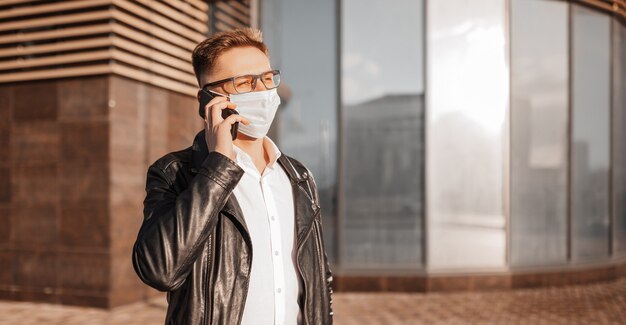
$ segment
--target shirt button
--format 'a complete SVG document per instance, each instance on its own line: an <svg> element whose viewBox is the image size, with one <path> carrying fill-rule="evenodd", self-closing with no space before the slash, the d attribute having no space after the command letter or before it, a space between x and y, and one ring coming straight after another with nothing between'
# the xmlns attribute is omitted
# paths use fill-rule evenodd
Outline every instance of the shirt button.
<svg viewBox="0 0 626 325"><path fill-rule="evenodd" d="M281 288L277 288L277 290L276 290L279 294L280 292L281 294L282 290Z"/></svg>
<svg viewBox="0 0 626 325"><path fill-rule="evenodd" d="M277 249L275 252L274 250L274 253L277 257L279 255L279 251Z"/></svg>
<svg viewBox="0 0 626 325"><path fill-rule="evenodd" d="M273 222L275 220L275 216L271 215L273 216L270 217Z"/></svg>

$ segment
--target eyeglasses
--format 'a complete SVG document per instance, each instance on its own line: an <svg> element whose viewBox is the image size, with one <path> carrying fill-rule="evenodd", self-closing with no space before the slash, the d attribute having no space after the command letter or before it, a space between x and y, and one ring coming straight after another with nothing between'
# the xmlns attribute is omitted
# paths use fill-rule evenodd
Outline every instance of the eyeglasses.
<svg viewBox="0 0 626 325"><path fill-rule="evenodd" d="M206 84L201 88L206 90L221 84L224 89L229 93L247 93L252 91L256 88L257 80L261 80L266 89L270 90L276 88L280 83L280 70L271 70L256 75L250 74L237 76L220 80Z"/></svg>

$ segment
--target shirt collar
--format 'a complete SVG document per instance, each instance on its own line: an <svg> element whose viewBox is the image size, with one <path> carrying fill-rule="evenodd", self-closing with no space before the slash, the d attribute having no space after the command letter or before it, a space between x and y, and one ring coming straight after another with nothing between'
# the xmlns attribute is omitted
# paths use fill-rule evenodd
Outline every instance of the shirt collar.
<svg viewBox="0 0 626 325"><path fill-rule="evenodd" d="M268 151L268 155L270 159L267 168L273 169L278 159L282 154L277 145L266 135L263 139L263 144L264 148ZM233 148L235 156L235 160L241 167L245 164L254 167L251 157L242 149L237 146L238 145L233 144Z"/></svg>

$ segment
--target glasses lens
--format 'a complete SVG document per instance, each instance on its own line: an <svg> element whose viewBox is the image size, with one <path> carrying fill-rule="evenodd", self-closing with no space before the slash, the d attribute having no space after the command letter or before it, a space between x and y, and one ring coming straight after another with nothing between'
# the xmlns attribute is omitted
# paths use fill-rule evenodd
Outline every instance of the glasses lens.
<svg viewBox="0 0 626 325"><path fill-rule="evenodd" d="M240 93L244 93L252 91L253 87L253 83L254 77L252 76L242 76L234 79L234 84L236 92Z"/></svg>
<svg viewBox="0 0 626 325"><path fill-rule="evenodd" d="M275 71L269 71L265 73L261 76L261 79L263 83L267 89L271 89L275 88L279 85L280 81L280 76L279 72L274 70Z"/></svg>

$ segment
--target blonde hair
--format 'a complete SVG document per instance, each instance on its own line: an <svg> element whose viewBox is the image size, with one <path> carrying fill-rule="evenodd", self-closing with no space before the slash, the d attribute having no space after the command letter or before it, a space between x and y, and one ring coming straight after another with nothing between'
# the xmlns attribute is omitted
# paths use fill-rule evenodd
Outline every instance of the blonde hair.
<svg viewBox="0 0 626 325"><path fill-rule="evenodd" d="M259 49L269 57L269 52L262 39L262 33L260 30L251 28L243 28L227 31L219 32L207 39L197 44L192 53L192 63L195 75L199 86L202 87L200 76L204 73L208 73L213 67L220 54L232 48L239 47L251 46Z"/></svg>

